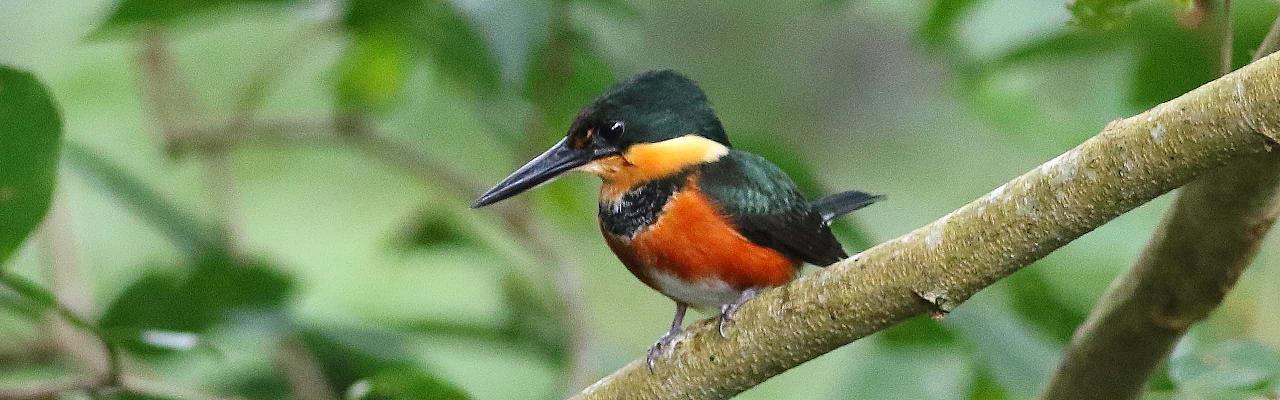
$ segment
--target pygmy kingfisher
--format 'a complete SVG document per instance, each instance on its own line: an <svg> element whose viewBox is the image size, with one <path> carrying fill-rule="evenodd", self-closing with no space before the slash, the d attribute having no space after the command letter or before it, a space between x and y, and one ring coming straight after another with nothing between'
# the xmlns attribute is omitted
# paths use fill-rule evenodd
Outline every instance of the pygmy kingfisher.
<svg viewBox="0 0 1280 400"><path fill-rule="evenodd" d="M802 262L824 267L848 256L829 229L832 220L883 198L854 190L810 201L800 194L792 180L774 164L759 156L732 148L723 128L701 89L691 80L675 72L667 70L642 73L614 85L579 112L564 138L479 197L472 207L483 207L523 192L571 170L585 171L603 178L599 199L599 226L608 245L635 278L677 303L671 329L649 349L647 361L650 368L681 332L684 314L689 306L705 312L719 311L719 331L724 336L726 323L731 322L735 311L763 288L783 285L796 277Z"/></svg>

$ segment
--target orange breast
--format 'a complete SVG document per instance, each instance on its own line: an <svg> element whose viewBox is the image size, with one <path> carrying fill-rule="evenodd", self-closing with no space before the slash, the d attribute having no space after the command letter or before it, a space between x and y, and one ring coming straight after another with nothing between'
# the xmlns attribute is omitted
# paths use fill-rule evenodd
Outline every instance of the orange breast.
<svg viewBox="0 0 1280 400"><path fill-rule="evenodd" d="M674 195L659 218L650 226L641 230L630 240L604 233L608 244L635 276L656 290L663 291L654 280L653 272L660 272L687 282L721 282L737 290L753 287L779 286L788 282L795 276L799 263L774 250L751 242L736 231L726 218L720 214L707 197L697 190L697 179L695 175L684 189Z"/></svg>

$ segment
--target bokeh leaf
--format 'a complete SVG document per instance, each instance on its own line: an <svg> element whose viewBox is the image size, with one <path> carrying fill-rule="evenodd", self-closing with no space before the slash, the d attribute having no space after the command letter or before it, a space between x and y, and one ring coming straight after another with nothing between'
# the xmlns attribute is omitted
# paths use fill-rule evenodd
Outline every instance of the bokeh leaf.
<svg viewBox="0 0 1280 400"><path fill-rule="evenodd" d="M135 25L141 23L169 23L223 7L248 4L259 5L281 5L291 3L295 0L119 0L104 22L102 28L109 29Z"/></svg>
<svg viewBox="0 0 1280 400"><path fill-rule="evenodd" d="M1016 31L1000 41L1014 46L985 49L982 42L974 43L972 32L1005 31L995 24L1006 21L994 18L974 18L979 0L937 0L920 32L920 40L950 61L956 74L957 93L968 108L995 128L1055 149L1079 143L1108 121L1143 110L1186 92L1216 77L1217 37L1210 29L1189 30L1178 23L1176 13L1170 12L1170 2L1138 2L1122 0L1074 1L1069 7L1096 18L1089 22L1109 26L1105 31L1070 26ZM1266 32L1277 9L1274 1L1235 2L1235 65L1242 65ZM987 26L961 26L966 23Z"/></svg>
<svg viewBox="0 0 1280 400"><path fill-rule="evenodd" d="M348 3L342 24L356 36L346 51L358 53L344 56L350 62L374 63L382 72L392 75L388 77L370 77L368 71L351 70L346 62L341 70L349 74L354 73L365 74L364 78L376 81L379 92L391 90L389 83L402 83L403 77L396 75L409 67L406 63L419 59L429 60L443 76L455 83L463 85L479 97L495 95L500 87L499 71L488 44L467 19L453 4L442 0L353 0ZM388 54L392 51L406 51L409 56L403 60ZM356 78L340 74L339 82L348 82ZM407 41L401 45L388 38ZM339 93L340 98L352 95Z"/></svg>
<svg viewBox="0 0 1280 400"><path fill-rule="evenodd" d="M970 384L967 399L972 400L1002 400L1011 398L1005 390L1000 385L988 369L979 369L974 378Z"/></svg>
<svg viewBox="0 0 1280 400"><path fill-rule="evenodd" d="M1097 29L1110 29L1125 18L1129 11L1130 6L1139 0L1068 0L1067 7L1077 22L1086 27Z"/></svg>
<svg viewBox="0 0 1280 400"><path fill-rule="evenodd" d="M1168 16L1153 15L1139 17L1149 20L1139 24L1147 33L1145 39L1138 43L1136 58L1130 90L1131 103L1141 107L1157 104L1176 97L1213 79L1217 76L1218 51L1216 38L1201 31L1190 31L1174 26Z"/></svg>
<svg viewBox="0 0 1280 400"><path fill-rule="evenodd" d="M100 324L110 337L136 353L147 354L164 353L166 349L152 345L146 339L145 332L166 331L199 334L242 313L268 313L277 312L286 305L293 288L292 279L264 263L244 262L223 253L204 256L184 275L156 272L149 273L127 287L108 307L101 319Z"/></svg>
<svg viewBox="0 0 1280 400"><path fill-rule="evenodd" d="M53 309L57 307L57 301L55 296L52 292L36 283L11 272L0 273L0 283L3 283L5 287L15 292L22 297L25 301L29 302L42 309Z"/></svg>
<svg viewBox="0 0 1280 400"><path fill-rule="evenodd" d="M934 0L930 7L924 24L920 29L919 34L924 43L938 49L945 49L955 45L951 43L953 36L953 31L958 24L960 19L975 5L979 3L979 0Z"/></svg>
<svg viewBox="0 0 1280 400"><path fill-rule="evenodd" d="M344 393L351 399L416 399L465 400L471 398L466 392L404 357L409 352L406 345L399 336L385 332L309 329L301 334L301 339L319 362L329 384L338 393Z"/></svg>
<svg viewBox="0 0 1280 400"><path fill-rule="evenodd" d="M0 144L0 206L0 268L39 223L47 211L55 185L62 128L59 112L46 88L31 73L0 65Z"/></svg>
<svg viewBox="0 0 1280 400"><path fill-rule="evenodd" d="M887 344L903 347L910 346L934 346L951 345L956 342L956 336L940 323L927 316L921 315L902 322L880 333L879 337Z"/></svg>
<svg viewBox="0 0 1280 400"><path fill-rule="evenodd" d="M353 35L347 49L342 55L337 67L337 80L336 87L339 104L348 107L378 111L387 109L402 92L407 78L409 65L407 44L403 37L385 32L372 32Z"/></svg>
<svg viewBox="0 0 1280 400"><path fill-rule="evenodd" d="M447 246L463 246L474 242L458 220L451 214L438 210L427 210L420 213L405 230L401 238L397 240L396 247L408 249Z"/></svg>

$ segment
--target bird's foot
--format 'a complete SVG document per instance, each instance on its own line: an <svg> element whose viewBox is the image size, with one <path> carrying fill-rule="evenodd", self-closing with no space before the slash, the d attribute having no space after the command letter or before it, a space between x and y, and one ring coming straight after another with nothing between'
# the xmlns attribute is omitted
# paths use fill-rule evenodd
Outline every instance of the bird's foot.
<svg viewBox="0 0 1280 400"><path fill-rule="evenodd" d="M719 318L718 331L721 336L727 338L726 330L727 324L734 322L734 316L739 308L746 302L757 296L757 289L753 288L749 288L741 292L734 303L726 304L721 306L721 313Z"/></svg>
<svg viewBox="0 0 1280 400"><path fill-rule="evenodd" d="M651 373L653 372L657 359L669 355L678 336L682 333L682 329L673 329L660 338L657 342L650 347L647 356L647 365Z"/></svg>

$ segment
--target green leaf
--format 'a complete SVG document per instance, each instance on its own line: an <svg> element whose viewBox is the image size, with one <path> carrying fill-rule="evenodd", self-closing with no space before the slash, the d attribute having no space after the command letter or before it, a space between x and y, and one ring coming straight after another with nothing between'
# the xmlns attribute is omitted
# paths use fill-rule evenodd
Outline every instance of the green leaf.
<svg viewBox="0 0 1280 400"><path fill-rule="evenodd" d="M453 385L433 375L414 368L403 367L399 368L387 368L368 379L370 392L357 398L364 399L384 398L391 399L415 399L464 400L470 398L465 392ZM351 393L350 387L347 393Z"/></svg>
<svg viewBox="0 0 1280 400"><path fill-rule="evenodd" d="M338 64L337 92L339 104L349 108L381 111L389 108L402 93L408 73L410 61L408 57L408 44L403 37L383 31L355 34Z"/></svg>
<svg viewBox="0 0 1280 400"><path fill-rule="evenodd" d="M972 400L1001 400L1011 398L996 380L990 370L985 368L979 370L970 384L967 399Z"/></svg>
<svg viewBox="0 0 1280 400"><path fill-rule="evenodd" d="M938 48L952 45L954 30L963 16L977 4L979 0L934 0L930 7L924 24L918 34L925 44Z"/></svg>
<svg viewBox="0 0 1280 400"><path fill-rule="evenodd" d="M1220 47L1217 36L1204 29L1188 30L1178 25L1174 16L1159 9L1145 10L1134 15L1134 28L1125 34L1134 36L1137 40L1137 63L1132 70L1130 103L1137 108L1149 108L1186 93L1218 77ZM1248 62L1254 51L1269 29L1278 8L1275 2L1234 2L1233 7L1234 23L1233 66L1241 66Z"/></svg>
<svg viewBox="0 0 1280 400"><path fill-rule="evenodd" d="M202 221L178 207L121 167L101 156L73 142L65 144L65 155L70 167L88 178L90 182L107 192L110 197L121 201L146 221L163 232L188 253L196 256L217 251L224 245L215 227Z"/></svg>
<svg viewBox="0 0 1280 400"><path fill-rule="evenodd" d="M264 313L279 312L287 303L293 288L292 279L263 263L243 262L224 254L211 254L202 258L184 275L161 272L148 273L127 287L107 308L99 324L113 340L121 343L136 353L145 354L166 353L165 349L152 345L145 337L146 332L165 331L200 334L243 313Z"/></svg>
<svg viewBox="0 0 1280 400"><path fill-rule="evenodd" d="M282 5L291 3L295 0L120 0L104 22L103 27L107 29L136 25L142 23L169 23L177 21L220 8L236 5Z"/></svg>
<svg viewBox="0 0 1280 400"><path fill-rule="evenodd" d="M1139 0L1068 0L1067 7L1076 21L1086 27L1097 29L1109 29L1115 26L1128 15L1130 6Z"/></svg>
<svg viewBox="0 0 1280 400"><path fill-rule="evenodd" d="M410 353L400 336L384 332L369 331L308 329L300 334L302 341L320 363L328 383L338 393L344 393L346 398L359 399L420 399L465 400L471 398L464 391L419 366L403 356Z"/></svg>
<svg viewBox="0 0 1280 400"><path fill-rule="evenodd" d="M98 333L97 327L59 304L53 292L37 283L14 273L0 271L0 286L6 287L21 296L20 303L25 303L23 309L39 312L54 312L71 324L87 331Z"/></svg>
<svg viewBox="0 0 1280 400"><path fill-rule="evenodd" d="M1149 33L1145 40L1140 41L1136 57L1137 61L1133 69L1130 90L1130 102L1139 107L1148 107L1170 100L1217 77L1218 53L1216 39L1202 31L1190 31L1173 26L1169 21L1152 20L1141 24Z"/></svg>
<svg viewBox="0 0 1280 400"><path fill-rule="evenodd" d="M896 347L947 345L956 343L956 336L940 323L927 316L922 315L909 319L890 328L880 333L879 337L886 343Z"/></svg>
<svg viewBox="0 0 1280 400"><path fill-rule="evenodd" d="M6 287L20 295L27 301L33 303L39 307L47 310L57 308L58 304L55 296L52 292L36 283L11 272L0 273L0 282Z"/></svg>
<svg viewBox="0 0 1280 400"><path fill-rule="evenodd" d="M422 248L448 246L462 246L475 243L468 232L453 215L439 210L422 211L418 217L414 218L401 239L397 241L397 248Z"/></svg>
<svg viewBox="0 0 1280 400"><path fill-rule="evenodd" d="M343 19L344 26L356 35L355 45L348 48L348 52L370 52L377 65L393 76L373 78L381 82L396 82L404 79L396 76L402 66L388 67L382 64L399 63L399 58L386 53L394 51L406 51L410 59L428 59L444 77L455 83L464 85L480 98L495 95L500 87L499 71L488 44L473 28L465 16L453 4L440 0L353 0L348 3ZM406 41L403 45L388 42L388 37ZM356 55L346 55L343 60L362 59ZM388 46L371 50L361 46Z"/></svg>
<svg viewBox="0 0 1280 400"><path fill-rule="evenodd" d="M0 65L0 268L40 222L48 210L56 179L62 127L58 109L45 87L30 73Z"/></svg>
<svg viewBox="0 0 1280 400"><path fill-rule="evenodd" d="M998 25L1008 20L974 17L975 9L970 1L936 1L920 37L951 62L957 73L958 95L972 111L996 128L1054 148L1077 144L1110 120L1145 109L1192 90L1216 76L1217 36L1205 29L1190 31L1180 25L1168 2L1078 1L1072 6L1090 9L1106 4L1127 6L1109 9L1128 16L1108 30L1091 30L1067 27L1046 29L1008 30ZM1235 66L1244 64L1269 27L1278 7L1272 1L1233 3L1235 22ZM1002 32L997 40L973 32ZM990 46L992 40L1006 45ZM959 27L961 21L972 25Z"/></svg>

